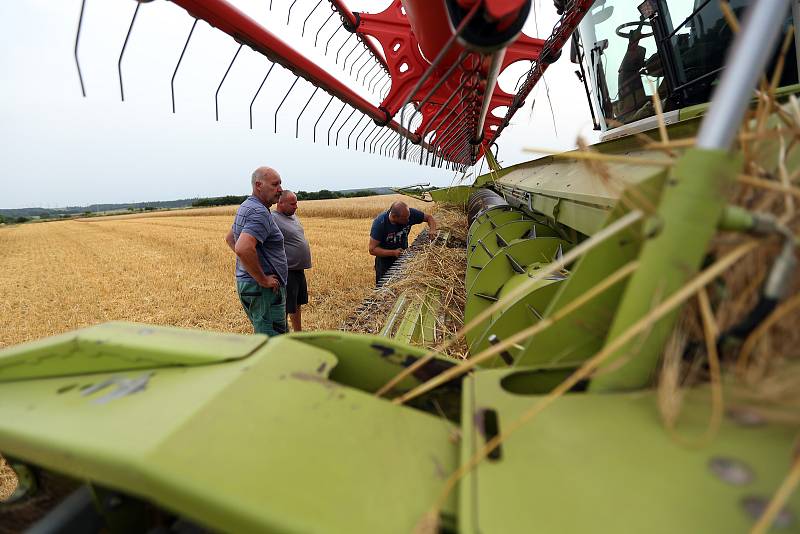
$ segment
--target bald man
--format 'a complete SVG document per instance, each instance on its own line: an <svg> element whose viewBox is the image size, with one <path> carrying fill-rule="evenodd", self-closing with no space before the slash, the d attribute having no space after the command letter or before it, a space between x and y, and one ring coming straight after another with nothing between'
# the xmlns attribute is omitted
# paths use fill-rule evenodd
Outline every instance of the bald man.
<svg viewBox="0 0 800 534"><path fill-rule="evenodd" d="M296 215L297 207L297 196L291 191L284 189L275 208L274 219L284 236L284 245L288 266L288 279L286 289L286 311L289 317L293 331L302 331L301 306L308 303L308 294L307 283L304 271L312 267L310 245L304 233L303 227Z"/></svg>
<svg viewBox="0 0 800 534"><path fill-rule="evenodd" d="M236 276L238 296L243 307L256 332L273 336L287 332L285 304L288 270L283 235L274 220L269 208L278 201L282 191L280 175L273 168L259 167L251 175L252 194L238 208L232 227L225 237L226 242L236 255Z"/></svg>
<svg viewBox="0 0 800 534"><path fill-rule="evenodd" d="M369 253L375 257L376 286L381 285L381 280L389 269L408 246L408 237L411 226L424 222L428 224L429 236L433 237L437 230L437 223L434 217L419 210L408 207L406 203L399 201L393 203L387 211L382 213L375 218L372 225L369 244Z"/></svg>

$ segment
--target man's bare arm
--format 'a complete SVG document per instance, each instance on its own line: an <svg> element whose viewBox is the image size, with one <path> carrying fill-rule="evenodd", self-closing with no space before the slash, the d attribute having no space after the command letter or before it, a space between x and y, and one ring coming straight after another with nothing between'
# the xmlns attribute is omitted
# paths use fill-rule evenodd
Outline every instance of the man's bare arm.
<svg viewBox="0 0 800 534"><path fill-rule="evenodd" d="M266 275L261 267L258 257L256 249L257 240L251 235L243 231L234 245L234 251L245 269L256 281L260 285L277 291L280 285L276 275Z"/></svg>
<svg viewBox="0 0 800 534"><path fill-rule="evenodd" d="M226 234L225 239L226 244L228 245L231 250L235 252L235 247L236 241L234 236L233 229L230 229L228 233Z"/></svg>
<svg viewBox="0 0 800 534"><path fill-rule="evenodd" d="M437 222L433 215L425 213L424 220L428 225L429 229L428 234L432 239L436 235L438 226Z"/></svg>
<svg viewBox="0 0 800 534"><path fill-rule="evenodd" d="M381 257L398 257L403 251L403 249L385 249L379 246L380 242L370 237L369 246L369 253L374 256Z"/></svg>

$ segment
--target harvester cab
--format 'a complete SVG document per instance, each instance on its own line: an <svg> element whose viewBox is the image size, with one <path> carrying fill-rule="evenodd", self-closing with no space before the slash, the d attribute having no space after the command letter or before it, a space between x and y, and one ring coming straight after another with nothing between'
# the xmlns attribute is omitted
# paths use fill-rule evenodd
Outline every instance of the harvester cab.
<svg viewBox="0 0 800 534"><path fill-rule="evenodd" d="M250 109L278 63L297 77L274 112L276 132L280 109L298 82L315 88L296 118L294 134L318 88L330 95L311 132L328 125L328 140L361 150L463 172L489 165L472 183L434 190L422 184L403 189L456 210L464 223L451 225L445 238L419 243L390 276L460 257L456 277L412 291L388 280L362 312L385 314L364 333L334 331L245 336L127 323L104 324L0 350L0 449L23 480L12 499L0 505L0 529L57 532L176 532L202 530L244 532L799 532L797 428L797 349L763 339L800 301L796 297L796 184L800 165L796 38L791 25L800 18L798 0L668 1L558 0L559 21L545 40L520 34L533 3L523 0L394 0L381 14L353 13L339 0L312 39L332 20L349 35L332 53L359 51L367 62L348 66L367 91L354 90L224 0L173 0L174 4L236 39L245 45L272 62L250 104ZM597 144L503 168L497 163L497 140L564 46L568 46L601 139ZM509 64L525 59L533 62L513 95L500 90L496 79ZM453 332L439 329L455 308L461 319ZM303 21L303 33L320 0Z"/></svg>

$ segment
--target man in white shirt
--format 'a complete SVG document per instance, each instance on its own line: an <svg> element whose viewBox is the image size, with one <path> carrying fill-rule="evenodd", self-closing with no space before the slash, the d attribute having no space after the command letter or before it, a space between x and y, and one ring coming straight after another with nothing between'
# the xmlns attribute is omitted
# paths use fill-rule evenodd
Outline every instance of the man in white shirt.
<svg viewBox="0 0 800 534"><path fill-rule="evenodd" d="M304 234L303 228L295 213L297 209L297 196L292 192L284 189L276 205L274 220L284 237L284 244L288 267L288 279L286 289L286 312L290 319L293 331L302 331L301 306L308 303L308 295L307 284L304 270L311 268L311 255L309 243Z"/></svg>

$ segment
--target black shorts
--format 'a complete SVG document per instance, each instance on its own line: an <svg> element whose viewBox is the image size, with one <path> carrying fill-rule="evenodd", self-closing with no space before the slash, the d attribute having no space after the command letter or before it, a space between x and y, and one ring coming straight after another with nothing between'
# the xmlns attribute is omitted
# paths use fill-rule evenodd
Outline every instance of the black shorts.
<svg viewBox="0 0 800 534"><path fill-rule="evenodd" d="M306 278L303 270L289 270L286 291L286 313L289 314L297 312L298 307L308 303L308 295Z"/></svg>

